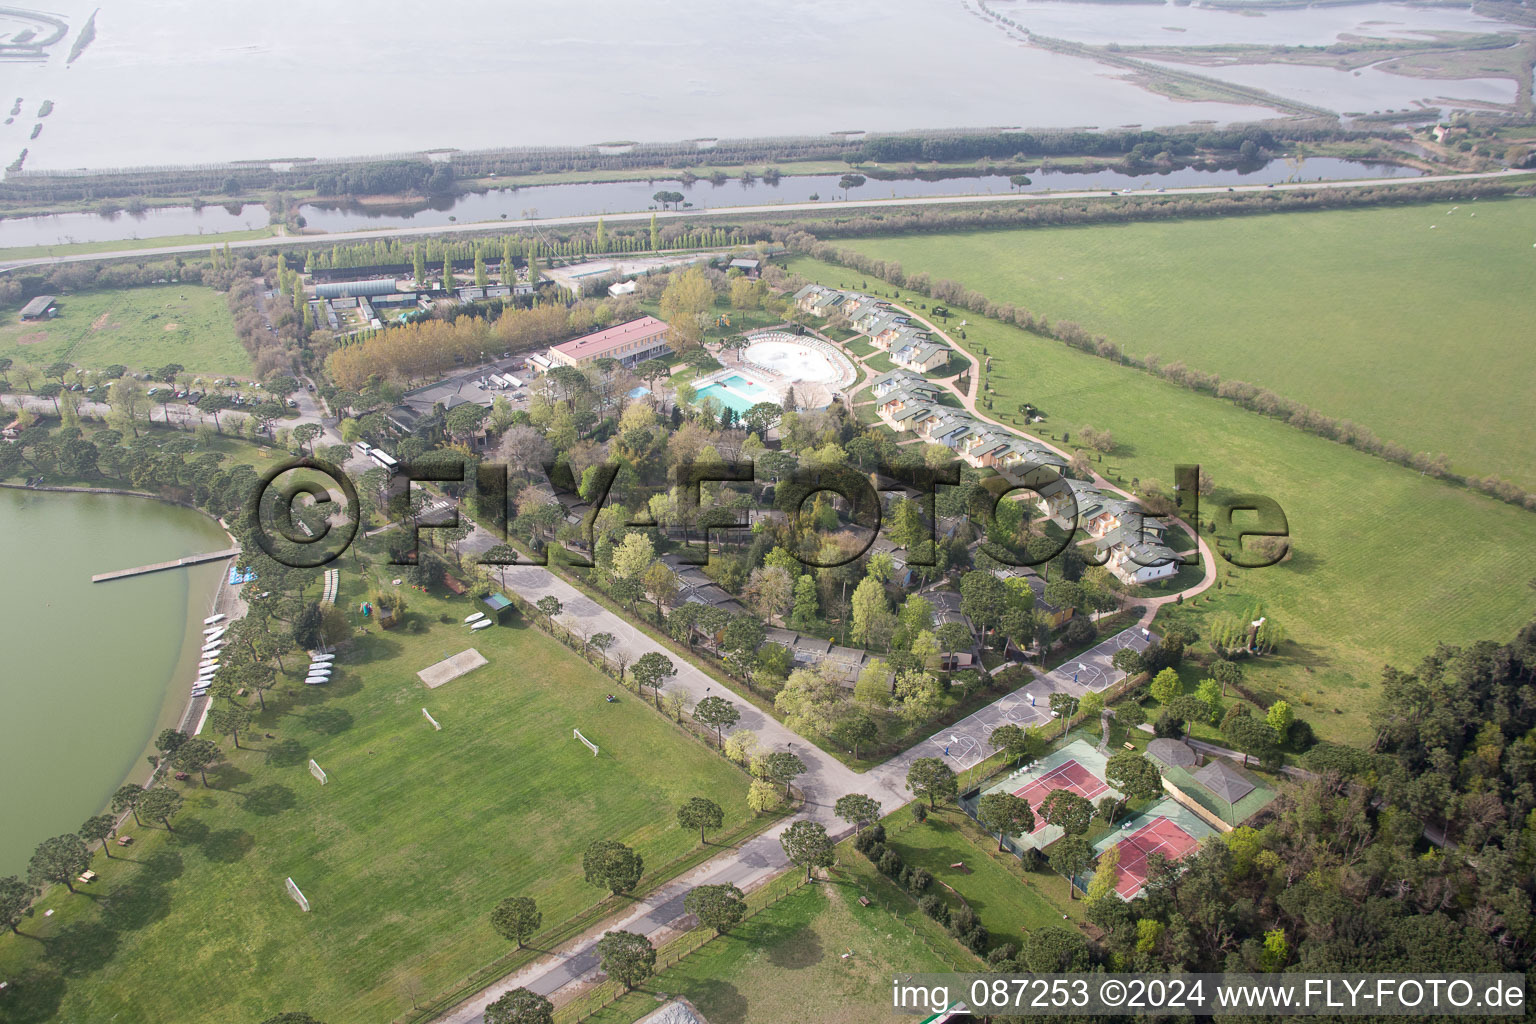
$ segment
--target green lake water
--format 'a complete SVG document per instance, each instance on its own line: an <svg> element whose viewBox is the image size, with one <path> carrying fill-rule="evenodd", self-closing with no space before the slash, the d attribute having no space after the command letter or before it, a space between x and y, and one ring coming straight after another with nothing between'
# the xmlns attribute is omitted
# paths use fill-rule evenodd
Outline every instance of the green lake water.
<svg viewBox="0 0 1536 1024"><path fill-rule="evenodd" d="M147 779L146 752L158 728L176 723L190 693L202 629L225 562L92 585L91 575L228 547L228 538L215 522L189 509L129 496L32 492L0 487L0 624L0 822L0 875L23 871L33 848L42 838L77 829L87 816L100 812L119 784Z"/></svg>

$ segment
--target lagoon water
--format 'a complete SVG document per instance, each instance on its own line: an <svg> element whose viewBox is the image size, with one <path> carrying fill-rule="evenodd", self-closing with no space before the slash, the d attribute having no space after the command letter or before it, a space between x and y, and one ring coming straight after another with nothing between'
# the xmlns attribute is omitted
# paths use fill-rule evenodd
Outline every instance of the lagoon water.
<svg viewBox="0 0 1536 1024"><path fill-rule="evenodd" d="M1272 116L1265 108L1221 103L1182 103L1142 90L1096 62L1020 46L959 0L787 0L766 4L732 4L711 0L574 0L542 5L466 0L430 9L396 0L334 0L321 4L279 0L121 0L101 7L94 41L67 67L68 46L98 0L57 0L73 30L44 63L6 66L13 95L25 97L22 118L0 130L4 163L26 145L29 170L417 152L438 147L478 148L928 128L1003 126L1071 127L1243 120ZM57 104L37 140L28 140L37 103L46 98Z"/></svg>
<svg viewBox="0 0 1536 1024"><path fill-rule="evenodd" d="M174 725L190 690L201 627L222 570L222 563L98 584L89 582L93 574L221 548L229 543L223 531L207 517L188 509L134 497L37 492L0 488L0 563L7 567L0 593L0 622L4 622L4 669L0 673L0 780L0 875L23 872L34 845L44 838L72 830L101 809L122 781L147 778L146 748L160 727Z"/></svg>
<svg viewBox="0 0 1536 1024"><path fill-rule="evenodd" d="M769 4L732 4L711 0L567 0L553 5L461 0L429 10L400 0L334 0L321 4L281 0L121 0L100 8L94 39L71 65L66 57L97 0L61 0L47 6L69 20L70 32L41 62L4 64L12 94L23 98L20 115L0 129L0 152L7 162L25 146L27 169L93 168L420 152L430 150L964 127L1100 127L1246 121L1275 116L1267 107L1214 102L1179 102L1129 83L1123 70L1025 45L1001 29L973 0L786 0ZM1417 7L1388 3L1235 12L1186 4L1110 4L989 0L991 9L1042 34L1093 43L1332 42L1342 34L1405 36L1434 31L1520 30L1455 7ZM34 116L45 98L56 105L48 118ZM1433 82L1433 94L1466 95ZM0 10L0 34L14 18Z"/></svg>
<svg viewBox="0 0 1536 1024"><path fill-rule="evenodd" d="M703 179L686 186L673 182L637 180L496 188L428 202L405 204L306 204L300 208L309 229L328 232L418 226L439 226L538 217L549 218L641 211L655 207L653 195L659 188L680 189L694 209L840 198L839 175L798 175L782 177L777 184L733 178L717 186ZM1016 190L1006 176L986 175L940 179L871 180L849 194L851 198L901 198L1073 190L1281 183L1285 181L1415 176L1421 172L1403 165L1365 163L1335 158L1310 158L1299 164L1283 157L1255 167L1206 170L1187 168L1131 174L1108 171L1031 171L1031 184ZM0 248L59 245L80 242L201 234L261 226L268 220L265 206L250 203L238 215L218 206L160 208L133 215L121 212L108 216L85 212L0 219Z"/></svg>

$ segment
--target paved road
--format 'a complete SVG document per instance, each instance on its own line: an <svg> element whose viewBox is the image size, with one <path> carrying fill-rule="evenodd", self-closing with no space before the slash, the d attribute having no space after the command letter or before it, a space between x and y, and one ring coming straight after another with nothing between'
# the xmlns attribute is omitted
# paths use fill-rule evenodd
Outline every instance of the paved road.
<svg viewBox="0 0 1536 1024"><path fill-rule="evenodd" d="M444 1019L451 1024L482 1024L484 1006L519 985L548 996L597 972L594 944L605 930L621 928L653 936L683 916L682 897L692 886L731 883L745 890L760 885L789 866L778 839L790 820L737 848L728 850L640 901L616 921L608 920L523 970L500 980L450 1012ZM737 700L743 718L738 727L756 732L762 749L790 749L806 763L808 771L796 781L806 798L802 816L823 823L834 836L847 832L847 826L833 816L833 805L840 795L859 792L879 799L886 808L897 807L911 797L904 787L907 768L917 756L940 756L948 735L960 729L973 739L973 754L981 754L992 723L1000 724L1029 704L1012 693L866 773L856 773L757 708ZM650 650L670 655L670 651L542 566L509 566L501 570L503 585L531 603L550 595L561 601L560 624L580 634L611 633L616 639L613 651L623 650L630 663ZM1047 718L1049 694L1059 689L1078 694L1107 687L1116 676L1108 661L1120 646L1146 647L1148 640L1137 626L1099 645L1081 658L1034 681L1024 692L1035 697ZM678 673L667 689L685 692L690 706L711 693L717 682L696 667L673 657ZM498 537L477 528L461 545L465 554L481 553L498 543ZM982 759L980 755L962 762L956 749L949 756L958 772ZM1092 668L1073 678L1078 660Z"/></svg>
<svg viewBox="0 0 1536 1024"><path fill-rule="evenodd" d="M890 209L894 208L987 203L1027 203L1107 197L1111 190L1082 190L1069 192L936 196L901 199L871 199L734 206L705 209L668 210L537 219L503 220L465 225L402 227L276 238L247 239L227 243L230 249L266 249L299 241L344 242L393 237L432 236L496 232L525 227L594 224L600 219L609 224L657 220L746 216L766 214ZM1502 171L1448 175L1428 175L1415 178L1379 178L1345 181L1289 183L1272 185L1198 186L1163 190L1167 196L1274 191L1309 191L1334 188L1390 187L1447 181L1467 181L1529 173L1506 169ZM21 267L110 259L154 257L188 253L206 253L209 243L193 244L27 258L0 262L0 273ZM1154 194L1144 190L1120 190L1119 195Z"/></svg>

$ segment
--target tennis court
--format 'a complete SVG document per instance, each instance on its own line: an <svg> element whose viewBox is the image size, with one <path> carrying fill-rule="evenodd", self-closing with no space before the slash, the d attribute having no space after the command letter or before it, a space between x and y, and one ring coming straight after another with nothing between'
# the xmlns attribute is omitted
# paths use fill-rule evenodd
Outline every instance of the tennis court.
<svg viewBox="0 0 1536 1024"><path fill-rule="evenodd" d="M1176 860L1193 851L1199 842L1166 817L1159 816L1120 841L1119 873L1116 882L1116 892L1123 899L1130 899L1142 888L1147 878L1147 861L1150 854L1157 853L1170 860Z"/></svg>
<svg viewBox="0 0 1536 1024"><path fill-rule="evenodd" d="M1077 739L1029 764L1015 770L981 791L962 797L960 806L974 818L982 796L997 792L1008 792L1025 800L1036 813L1036 826L1030 833L1004 837L1004 847L1021 857L1027 849L1042 849L1059 839L1064 833L1060 826L1047 824L1038 815L1038 806L1052 790L1068 790L1095 802L1107 796L1119 799L1121 795L1108 785L1104 777L1105 756L1084 740Z"/></svg>
<svg viewBox="0 0 1536 1024"><path fill-rule="evenodd" d="M1170 860L1177 860L1195 851L1203 840L1216 833L1214 829L1173 799L1165 798L1138 816L1123 822L1119 828L1095 844L1095 855L1102 856L1110 847L1118 846L1119 850L1115 890L1122 899L1129 900L1139 895L1147 880L1147 861L1154 852ZM1090 868L1078 881L1085 892L1093 872Z"/></svg>
<svg viewBox="0 0 1536 1024"><path fill-rule="evenodd" d="M1058 765L1047 772L1033 779L1021 788L1014 791L1014 795L1026 801L1036 812L1041 802L1054 790L1068 790L1093 801L1109 790L1108 784L1098 778L1087 768L1074 759ZM1045 821L1037 815L1036 832L1045 826Z"/></svg>

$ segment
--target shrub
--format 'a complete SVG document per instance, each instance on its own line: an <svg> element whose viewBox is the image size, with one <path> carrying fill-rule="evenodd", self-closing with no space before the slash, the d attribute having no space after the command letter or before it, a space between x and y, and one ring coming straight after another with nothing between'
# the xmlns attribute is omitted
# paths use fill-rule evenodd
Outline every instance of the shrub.
<svg viewBox="0 0 1536 1024"><path fill-rule="evenodd" d="M893 850L886 848L877 862L878 869L884 874L892 878L897 878L902 870L904 865L901 856Z"/></svg>
<svg viewBox="0 0 1536 1024"><path fill-rule="evenodd" d="M879 825L861 832L855 838L853 842L854 849L863 854L868 854L871 848L884 837L875 835L875 828L879 828Z"/></svg>
<svg viewBox="0 0 1536 1024"><path fill-rule="evenodd" d="M979 921L973 909L967 905L963 905L951 914L949 925L950 932L958 937L963 937L979 926Z"/></svg>
<svg viewBox="0 0 1536 1024"><path fill-rule="evenodd" d="M916 823L921 824L925 822L928 815L928 808L920 801L913 804L913 818Z"/></svg>
<svg viewBox="0 0 1536 1024"><path fill-rule="evenodd" d="M1184 721L1174 717L1165 711L1157 719L1154 724L1154 734L1161 738L1181 738L1184 730Z"/></svg>
<svg viewBox="0 0 1536 1024"><path fill-rule="evenodd" d="M1043 870L1047 860L1038 848L1031 847L1026 849L1021 859L1024 869L1029 872L1035 872Z"/></svg>
<svg viewBox="0 0 1536 1024"><path fill-rule="evenodd" d="M919 907L926 916L944 925L948 924L950 917L949 910L945 902L939 895L930 893L922 897L919 901Z"/></svg>
<svg viewBox="0 0 1536 1024"><path fill-rule="evenodd" d="M1015 960L1017 953L1017 947L1012 943L1006 943L991 950L986 956L987 965L994 970L1006 972L1014 971L1017 967Z"/></svg>
<svg viewBox="0 0 1536 1024"><path fill-rule="evenodd" d="M990 938L988 930L983 926L978 924L969 932L959 937L961 943L978 956L984 954Z"/></svg>
<svg viewBox="0 0 1536 1024"><path fill-rule="evenodd" d="M1298 753L1303 753L1311 749L1316 744L1316 739L1313 729L1306 720L1298 718L1292 721L1287 731L1287 742L1291 750Z"/></svg>
<svg viewBox="0 0 1536 1024"><path fill-rule="evenodd" d="M925 869L918 867L913 867L905 880L905 884L911 893L918 894L928 889L932 882L932 874Z"/></svg>
<svg viewBox="0 0 1536 1024"><path fill-rule="evenodd" d="M880 860L888 850L884 843L875 843L870 845L868 849L863 851L868 859L873 863L878 864Z"/></svg>

